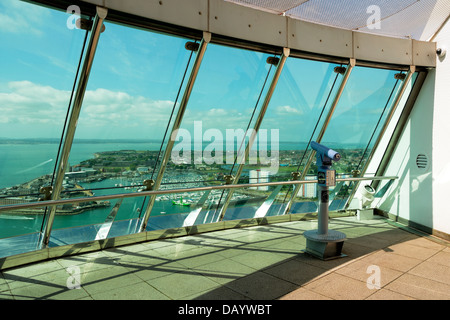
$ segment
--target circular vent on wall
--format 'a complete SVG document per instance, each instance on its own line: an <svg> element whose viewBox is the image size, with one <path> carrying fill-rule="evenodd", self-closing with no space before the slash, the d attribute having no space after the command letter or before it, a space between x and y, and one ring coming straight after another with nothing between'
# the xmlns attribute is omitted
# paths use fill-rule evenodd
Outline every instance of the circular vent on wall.
<svg viewBox="0 0 450 320"><path fill-rule="evenodd" d="M418 154L416 158L416 164L419 169L426 169L428 165L428 159L426 155L424 154Z"/></svg>

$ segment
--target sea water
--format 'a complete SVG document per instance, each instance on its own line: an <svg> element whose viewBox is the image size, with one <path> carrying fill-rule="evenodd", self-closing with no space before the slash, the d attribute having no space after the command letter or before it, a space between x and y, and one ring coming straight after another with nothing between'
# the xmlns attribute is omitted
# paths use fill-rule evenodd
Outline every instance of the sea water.
<svg viewBox="0 0 450 320"><path fill-rule="evenodd" d="M0 189L27 182L40 176L53 173L58 152L58 143L18 143L0 144ZM155 142L137 143L130 143L112 142L108 143L103 142L99 143L74 143L71 149L69 160L69 165L74 165L86 160L94 158L95 153L106 151L127 150L148 150L152 151L159 150L160 144Z"/></svg>
<svg viewBox="0 0 450 320"><path fill-rule="evenodd" d="M43 175L49 174L53 172L57 156L59 144L57 143L21 142L23 143L0 143L0 189L24 183ZM107 142L103 141L99 142L91 141L87 143L75 142L72 146L68 165L74 165L86 160L94 158L95 153L106 151L131 150L142 150L158 151L160 147L160 142L119 142L115 141ZM41 231L43 215L26 215L22 216L16 215L0 214L0 238ZM103 223L118 200L110 200L110 206L93 210L89 210L79 214L63 216L57 215L54 220L53 229L59 229L87 225ZM124 199L116 216L116 220L137 218L143 215L148 202L148 197L134 197ZM112 189L113 186L120 185L126 186L130 185L130 181L125 181L120 178L88 183L80 183L84 189L94 189L95 196L129 192L137 192L134 188L129 190L122 188ZM180 213L186 215L192 210L189 206L174 206L171 200L155 201L154 211L168 216L174 213ZM291 143L280 144L280 150L291 150L299 148L299 144ZM101 188L110 188L104 190Z"/></svg>

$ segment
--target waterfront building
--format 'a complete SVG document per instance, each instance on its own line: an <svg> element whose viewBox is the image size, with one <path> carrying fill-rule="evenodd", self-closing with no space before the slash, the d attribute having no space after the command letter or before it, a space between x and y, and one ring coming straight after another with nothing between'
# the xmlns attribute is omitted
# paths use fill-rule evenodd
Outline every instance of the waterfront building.
<svg viewBox="0 0 450 320"><path fill-rule="evenodd" d="M269 182L269 180L270 172L265 170L257 169L255 170L250 170L249 173L249 182L250 184L255 183L265 183ZM265 191L269 190L269 186L260 186L258 187L250 187L251 190L256 190Z"/></svg>

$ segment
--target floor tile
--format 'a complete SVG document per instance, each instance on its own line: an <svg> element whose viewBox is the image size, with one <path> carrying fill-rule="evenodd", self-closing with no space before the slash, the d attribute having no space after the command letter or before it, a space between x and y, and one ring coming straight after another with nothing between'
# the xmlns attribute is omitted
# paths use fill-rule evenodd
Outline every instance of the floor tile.
<svg viewBox="0 0 450 320"><path fill-rule="evenodd" d="M327 275L305 285L304 289L310 290L322 295L333 299L346 300L346 299L353 300L358 300L365 299L373 293L372 290L367 287L366 283L361 281L357 280L335 273L330 273L332 274Z"/></svg>
<svg viewBox="0 0 450 320"><path fill-rule="evenodd" d="M440 282L438 282L407 273L392 282L387 285L386 289L421 300L450 300L450 286Z"/></svg>
<svg viewBox="0 0 450 320"><path fill-rule="evenodd" d="M269 250L252 250L250 252L229 258L237 262L245 265L249 267L257 270L261 270L265 268L273 266L275 264L279 263L285 259L280 253L272 252Z"/></svg>
<svg viewBox="0 0 450 320"><path fill-rule="evenodd" d="M47 286L59 288L64 288L66 284L67 280L70 276L66 269L61 268L57 269L53 268L46 272L40 267L33 271L30 266L25 269L30 273L23 271L15 270L5 271L3 275L6 282L10 290L26 287L39 286Z"/></svg>
<svg viewBox="0 0 450 320"><path fill-rule="evenodd" d="M448 252L444 252L446 251L442 250L428 259L429 262L433 262L439 264L449 267L450 267L450 251Z"/></svg>
<svg viewBox="0 0 450 320"><path fill-rule="evenodd" d="M425 260L429 258L438 252L441 249L437 249L429 248L421 246L413 245L409 244L409 241L405 242L397 243L388 247L387 249L392 250L393 253L400 255L417 259L421 260Z"/></svg>
<svg viewBox="0 0 450 320"><path fill-rule="evenodd" d="M194 269L195 271L216 282L220 284L224 284L235 280L245 276L253 273L258 271L254 269L231 259L223 259L218 261L212 262L205 265L199 266Z"/></svg>
<svg viewBox="0 0 450 320"><path fill-rule="evenodd" d="M366 300L415 300L415 299L409 296L404 295L397 292L381 288L380 290L376 290L374 294L370 295Z"/></svg>
<svg viewBox="0 0 450 320"><path fill-rule="evenodd" d="M5 270L0 275L0 299L80 299L84 300L127 299L145 299L160 300L167 299L224 300L267 299L301 300L340 299L373 300L450 299L450 247L445 241L438 241L401 230L382 219L358 221L353 217L330 220L330 227L348 234L348 238L344 243L343 252L347 257L327 261L323 261L304 253L306 242L303 231L317 228L317 221L296 221L238 229L231 229L178 238L158 240L83 254L76 255ZM376 271L372 268L379 268L380 288L369 289ZM79 272L80 288L70 290L69 287Z"/></svg>
<svg viewBox="0 0 450 320"><path fill-rule="evenodd" d="M142 282L142 280L134 274L129 272L126 268L120 267L108 268L107 271L103 270L99 270L86 273L83 272L80 279L81 287L86 290L90 294L94 294L115 289Z"/></svg>
<svg viewBox="0 0 450 320"><path fill-rule="evenodd" d="M95 300L168 300L168 297L145 282L140 282L135 284L123 287L113 289L92 294L91 297Z"/></svg>
<svg viewBox="0 0 450 320"><path fill-rule="evenodd" d="M450 266L428 261L424 261L424 262L413 268L408 273L439 282L444 283L450 286ZM450 290L449 293L450 295Z"/></svg>
<svg viewBox="0 0 450 320"><path fill-rule="evenodd" d="M307 283L326 272L328 270L307 264L295 259L292 259L269 268L265 269L264 272L272 275L276 277L290 282L296 284L300 286Z"/></svg>
<svg viewBox="0 0 450 320"><path fill-rule="evenodd" d="M228 301L237 300L250 300L250 298L240 293L229 288L224 286L220 286L212 290L207 290L207 291L194 294L195 295L185 297L184 299L191 300L224 300Z"/></svg>
<svg viewBox="0 0 450 320"><path fill-rule="evenodd" d="M385 266L380 267L375 265L363 259L347 264L343 267L337 268L335 272L342 275L367 283L367 282L372 283L372 280L376 273L378 273L379 279L379 283L380 287L382 287L394 280L403 274L403 273L397 270L392 269Z"/></svg>
<svg viewBox="0 0 450 320"><path fill-rule="evenodd" d="M186 270L188 271L173 274L147 281L150 285L167 296L172 299L183 299L188 296L190 296L204 292L208 290L212 290L220 286L218 283L194 271Z"/></svg>
<svg viewBox="0 0 450 320"><path fill-rule="evenodd" d="M7 283L6 278L5 280L2 273L0 273L0 293L4 291L10 290L9 289L9 287Z"/></svg>
<svg viewBox="0 0 450 320"><path fill-rule="evenodd" d="M447 246L442 243L445 243L444 241L438 239L440 242L436 241L432 240L435 238L431 237L417 237L413 239L406 241L407 244L415 246L439 250L446 248L446 247Z"/></svg>
<svg viewBox="0 0 450 320"><path fill-rule="evenodd" d="M331 300L331 298L322 295L310 290L307 290L303 288L300 288L280 298L280 300Z"/></svg>
<svg viewBox="0 0 450 320"><path fill-rule="evenodd" d="M401 272L406 272L421 263L423 261L417 259L401 255L388 251L381 250L362 258L366 262L380 267L381 268L386 267L390 269L397 270Z"/></svg>
<svg viewBox="0 0 450 320"><path fill-rule="evenodd" d="M188 268L182 265L176 261L166 261L162 262L159 260L154 261L141 261L133 263L129 263L123 266L131 273L143 280L146 281L166 276L172 274L186 271Z"/></svg>
<svg viewBox="0 0 450 320"><path fill-rule="evenodd" d="M35 285L13 289L12 288L11 292L15 300L67 300L75 300L83 298L89 296L87 292L81 288L79 289L70 289L64 286L58 287L50 285L35 284Z"/></svg>
<svg viewBox="0 0 450 320"><path fill-rule="evenodd" d="M252 274L228 283L225 286L240 293L249 298L255 300L266 300L277 299L298 288L298 286L289 282L280 279L263 272L256 272Z"/></svg>

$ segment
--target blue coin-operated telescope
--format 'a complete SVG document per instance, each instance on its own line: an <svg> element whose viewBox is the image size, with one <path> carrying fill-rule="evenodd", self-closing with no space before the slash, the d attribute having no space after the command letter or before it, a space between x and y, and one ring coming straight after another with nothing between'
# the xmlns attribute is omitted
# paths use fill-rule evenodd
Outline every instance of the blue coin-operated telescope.
<svg viewBox="0 0 450 320"><path fill-rule="evenodd" d="M316 164L318 168L317 177L318 175L318 186L328 187L331 186L335 186L335 170L331 170L332 161L339 161L341 157L339 153L316 142L312 141L311 144L312 149L316 151L316 157L317 159Z"/></svg>
<svg viewBox="0 0 450 320"><path fill-rule="evenodd" d="M340 231L328 230L328 222L329 216L328 212L329 202L329 186L335 186L336 178L336 171L331 169L332 161L339 161L341 157L339 153L314 141L311 144L312 149L316 151L317 176L318 184L317 192L319 201L318 222L318 229L304 232L304 235L307 240L306 247L306 252L323 260L327 260L344 256L341 252L346 235Z"/></svg>

